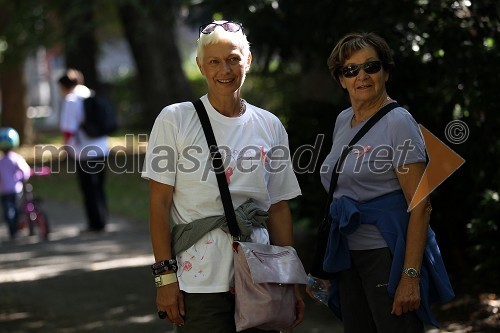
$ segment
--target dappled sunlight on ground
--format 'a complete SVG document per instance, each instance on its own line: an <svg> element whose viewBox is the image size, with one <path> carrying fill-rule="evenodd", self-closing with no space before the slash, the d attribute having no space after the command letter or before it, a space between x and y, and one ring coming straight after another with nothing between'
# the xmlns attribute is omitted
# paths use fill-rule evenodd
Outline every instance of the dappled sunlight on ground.
<svg viewBox="0 0 500 333"><path fill-rule="evenodd" d="M155 332L172 333L172 326L168 322L159 320L156 312L154 284L149 266L153 260L149 239L148 228L144 225L132 223L121 218L112 217L105 233L79 233L85 226L82 210L77 206L45 202L45 206L51 222L52 232L48 241L44 241L35 236L22 235L15 241L8 241L5 225L0 225L0 332L51 332L61 333L84 332Z"/></svg>
<svg viewBox="0 0 500 333"><path fill-rule="evenodd" d="M0 283L30 281L57 276L63 273L73 271L96 271L117 268L145 266L151 265L152 254L147 252L147 247L143 246L144 250L134 255L130 253L130 248L133 242L123 242L124 227L118 223L110 223L107 228L108 232L101 234L86 234L80 235L79 229L75 226L55 226L54 231L50 237L50 241L45 244L41 244L37 237L20 237L17 241L4 243L1 248L0 255ZM89 249L89 240L93 244ZM129 238L133 241L133 233Z"/></svg>
<svg viewBox="0 0 500 333"><path fill-rule="evenodd" d="M496 294L482 294L477 297L466 295L461 295L450 302L439 307L439 315L443 318L442 322L442 329L435 329L427 331L427 333L487 333L500 332L500 301Z"/></svg>

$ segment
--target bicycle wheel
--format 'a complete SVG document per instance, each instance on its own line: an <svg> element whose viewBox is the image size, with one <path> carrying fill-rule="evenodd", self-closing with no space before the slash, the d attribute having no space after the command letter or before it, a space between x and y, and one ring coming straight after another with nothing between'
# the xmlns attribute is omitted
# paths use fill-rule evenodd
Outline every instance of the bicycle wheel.
<svg viewBox="0 0 500 333"><path fill-rule="evenodd" d="M35 220L37 225L40 237L41 237L45 240L47 240L48 239L48 235L50 231L47 215L42 211L39 211Z"/></svg>
<svg viewBox="0 0 500 333"><path fill-rule="evenodd" d="M29 212L29 216L26 218L29 232L29 236L33 236L37 233L35 231L36 225L36 221L32 219L32 216L30 215L34 213L30 213Z"/></svg>

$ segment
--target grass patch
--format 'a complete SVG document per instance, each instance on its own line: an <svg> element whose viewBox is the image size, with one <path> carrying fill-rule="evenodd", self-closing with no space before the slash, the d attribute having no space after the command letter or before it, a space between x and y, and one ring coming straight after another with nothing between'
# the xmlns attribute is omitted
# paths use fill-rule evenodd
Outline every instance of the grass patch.
<svg viewBox="0 0 500 333"><path fill-rule="evenodd" d="M142 179L137 169L133 172L120 174L112 172L108 172L107 183L108 205L111 213L119 215L145 223L148 223L149 219L149 181Z"/></svg>
<svg viewBox="0 0 500 333"><path fill-rule="evenodd" d="M117 157L116 162L113 157L109 159L108 167L106 175L106 190L109 213L121 216L144 223L148 223L149 219L149 182L141 178L139 170L142 165L142 159L141 155L123 155ZM83 204L83 199L80 191L76 174L68 170L66 161L62 161L59 167L52 167L53 172L49 176L36 177L32 177L30 181L34 188L34 193L38 196L45 200L52 200L64 203Z"/></svg>

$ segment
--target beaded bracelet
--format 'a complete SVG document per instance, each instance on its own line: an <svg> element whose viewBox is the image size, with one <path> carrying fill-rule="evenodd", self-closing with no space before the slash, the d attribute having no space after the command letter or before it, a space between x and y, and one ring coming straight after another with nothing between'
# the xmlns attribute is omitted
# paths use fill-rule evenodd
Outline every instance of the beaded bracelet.
<svg viewBox="0 0 500 333"><path fill-rule="evenodd" d="M167 260L159 261L152 265L151 268L153 272L154 276L165 272L171 270L175 272L176 273L178 268L176 259L171 259Z"/></svg>
<svg viewBox="0 0 500 333"><path fill-rule="evenodd" d="M168 266L158 268L153 270L153 275L159 275L169 271L177 272L178 268L176 264Z"/></svg>

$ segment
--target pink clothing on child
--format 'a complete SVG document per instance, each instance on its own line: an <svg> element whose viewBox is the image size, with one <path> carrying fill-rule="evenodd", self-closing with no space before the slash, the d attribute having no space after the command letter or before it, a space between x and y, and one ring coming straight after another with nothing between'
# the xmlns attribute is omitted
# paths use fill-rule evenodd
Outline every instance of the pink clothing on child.
<svg viewBox="0 0 500 333"><path fill-rule="evenodd" d="M0 195L16 193L20 193L23 188L23 182L28 180L30 176L30 167L22 156L12 151L9 151L0 158Z"/></svg>

